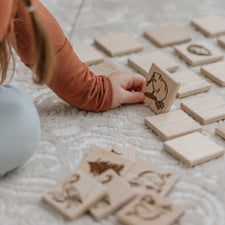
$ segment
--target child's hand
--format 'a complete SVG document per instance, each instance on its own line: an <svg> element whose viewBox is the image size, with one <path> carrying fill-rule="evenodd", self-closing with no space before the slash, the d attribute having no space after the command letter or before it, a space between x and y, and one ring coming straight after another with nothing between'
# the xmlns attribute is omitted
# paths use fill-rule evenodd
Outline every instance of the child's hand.
<svg viewBox="0 0 225 225"><path fill-rule="evenodd" d="M144 94L141 91L145 81L144 77L138 74L129 73L121 72L115 72L117 73L113 73L108 76L112 84L113 90L113 97L112 108L118 107L119 105L127 103L135 103L142 102L144 98Z"/></svg>

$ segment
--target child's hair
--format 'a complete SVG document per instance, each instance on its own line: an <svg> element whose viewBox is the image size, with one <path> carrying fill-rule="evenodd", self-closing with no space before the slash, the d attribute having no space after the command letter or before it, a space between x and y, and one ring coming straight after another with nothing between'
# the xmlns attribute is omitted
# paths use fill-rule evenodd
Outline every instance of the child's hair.
<svg viewBox="0 0 225 225"><path fill-rule="evenodd" d="M44 83L48 84L50 82L53 72L55 61L55 53L51 42L48 35L39 19L36 14L32 5L31 4L31 0L22 0L25 4L30 14L32 23L34 42L34 52L35 56L34 57L35 61L33 69L32 69L34 74L33 78L34 82L40 84ZM13 59L13 73L14 71L14 61L11 47L10 42L11 42L10 37L6 37L0 44L0 71L1 75L0 84L4 82L6 78L8 66L11 58Z"/></svg>

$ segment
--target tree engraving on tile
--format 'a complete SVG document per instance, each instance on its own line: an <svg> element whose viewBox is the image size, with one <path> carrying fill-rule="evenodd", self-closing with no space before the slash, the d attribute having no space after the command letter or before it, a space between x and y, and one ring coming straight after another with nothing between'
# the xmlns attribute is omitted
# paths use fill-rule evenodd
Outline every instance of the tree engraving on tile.
<svg viewBox="0 0 225 225"><path fill-rule="evenodd" d="M210 56L212 54L210 50L209 50L205 47L200 45L194 44L192 44L188 46L187 49L190 53L197 55L204 56Z"/></svg>

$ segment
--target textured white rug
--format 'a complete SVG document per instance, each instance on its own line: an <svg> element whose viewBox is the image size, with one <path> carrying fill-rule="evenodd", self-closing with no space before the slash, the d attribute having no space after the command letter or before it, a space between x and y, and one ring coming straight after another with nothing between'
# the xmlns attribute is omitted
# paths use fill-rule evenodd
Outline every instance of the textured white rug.
<svg viewBox="0 0 225 225"><path fill-rule="evenodd" d="M0 181L0 225L58 225L67 224L86 225L90 224L115 225L119 224L113 215L99 223L94 222L90 217L86 215L73 222L68 222L60 215L41 202L41 195L58 181L74 171L92 145L109 146L115 145L136 147L137 151L137 158L145 159L180 175L180 180L168 198L185 209L185 214L177 224L184 225L225 225L225 157L220 158L192 168L188 168L164 151L162 140L144 125L144 118L153 114L147 106L141 105L128 105L103 113L92 113L84 112L70 106L59 99L47 88L34 85L31 80L31 73L22 65L18 62L16 74L12 84L27 90L30 94L40 114L42 130L42 138L37 150L32 159L21 168ZM84 42L91 43L95 37L105 34L123 31L129 32L145 44L144 53L158 49L142 36L143 29L163 24L175 23L189 32L193 39L207 39L201 34L194 30L189 24L191 18L211 14L218 14L224 17L225 0L210 1L212 0L186 1L174 0L170 1L162 0L143 0L139 1L131 0L124 1L120 0L86 0L84 7L79 17L71 39L72 44ZM53 13L60 21L66 34L70 33L73 22L81 1L66 0L65 2L54 0L45 3ZM202 133L225 148L225 141L215 136L214 130L217 125L225 123L221 121L204 126ZM187 65L174 55L172 47L161 49L179 63L181 69L186 69ZM127 62L128 55L123 57L105 58L129 69ZM225 89L209 81L213 86L210 92L215 93L225 98ZM175 100L173 109L179 108L180 100ZM199 73L199 67L195 67L191 70ZM210 42L216 45L216 39L209 39ZM225 51L219 47L220 51Z"/></svg>

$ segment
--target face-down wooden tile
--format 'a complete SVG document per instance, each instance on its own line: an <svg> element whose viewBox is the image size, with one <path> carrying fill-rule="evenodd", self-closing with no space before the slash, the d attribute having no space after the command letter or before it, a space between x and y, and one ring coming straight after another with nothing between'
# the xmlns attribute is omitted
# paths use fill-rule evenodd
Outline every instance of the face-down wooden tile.
<svg viewBox="0 0 225 225"><path fill-rule="evenodd" d="M191 167L204 162L223 156L224 152L224 148L215 143L209 139L205 136L197 132L180 137L164 142L164 149L180 160L188 166Z"/></svg>
<svg viewBox="0 0 225 225"><path fill-rule="evenodd" d="M149 193L154 192L163 196L167 195L171 190L174 186L177 181L178 181L179 177L178 175L170 172L162 168L160 168L151 163L144 160L138 160L128 173L125 178L132 188L134 190L139 194L144 192L146 193L151 192Z"/></svg>
<svg viewBox="0 0 225 225"><path fill-rule="evenodd" d="M224 139L225 139L225 125L223 125L225 124L221 125L217 127L216 126L215 132L216 134Z"/></svg>
<svg viewBox="0 0 225 225"><path fill-rule="evenodd" d="M166 70L162 69L158 64L153 63L149 72L146 78L146 81L142 89L142 93L143 92L145 96L144 101L155 113L160 114L158 113L168 112L170 109L177 94L178 88L179 90L180 83L177 83Z"/></svg>
<svg viewBox="0 0 225 225"><path fill-rule="evenodd" d="M96 178L100 175L106 171L110 169L114 170L119 176L125 176L133 164L134 163L121 157L111 152L103 150L93 150L89 152L89 153L83 160L79 166L78 168L90 176Z"/></svg>
<svg viewBox="0 0 225 225"><path fill-rule="evenodd" d="M224 48L225 48L225 35L218 38L218 44Z"/></svg>
<svg viewBox="0 0 225 225"><path fill-rule="evenodd" d="M152 64L152 63L156 63L169 72L173 72L177 70L179 67L177 63L176 63L169 57L163 53L159 51L157 51L155 52L148 53L142 54L138 54L131 57L128 60L129 65L139 72L145 76L147 76L148 73Z"/></svg>
<svg viewBox="0 0 225 225"><path fill-rule="evenodd" d="M194 120L191 117L181 110L176 110L174 111L170 111L170 112L145 118L145 124L149 127L164 140L169 140L189 133L196 132L196 131L200 132L202 131L202 127Z"/></svg>
<svg viewBox="0 0 225 225"><path fill-rule="evenodd" d="M218 36L222 34L225 34L225 19L222 17L214 15L211 15L209 16L193 19L191 22L192 25L200 31L207 36L212 37Z"/></svg>
<svg viewBox="0 0 225 225"><path fill-rule="evenodd" d="M222 62L219 62L207 65L201 67L201 73L210 79L214 81L219 84L219 85L224 87L225 85L225 61L220 61Z"/></svg>
<svg viewBox="0 0 225 225"><path fill-rule="evenodd" d="M96 64L100 63L104 61L104 57L100 54L98 50L97 50L92 46L88 44L80 44L75 46L75 51L77 55L78 55L81 60L82 61L89 66L90 65Z"/></svg>
<svg viewBox="0 0 225 225"><path fill-rule="evenodd" d="M107 76L115 72L129 72L124 69L111 62L105 62L89 67L90 70L97 75L105 75Z"/></svg>
<svg viewBox="0 0 225 225"><path fill-rule="evenodd" d="M110 56L114 57L115 56L119 56L128 54L136 52L141 51L144 47L140 42L133 38L130 34L123 32L122 33L118 33L101 37L95 39L95 44L100 48L107 54Z"/></svg>
<svg viewBox="0 0 225 225"><path fill-rule="evenodd" d="M182 102L181 104L181 108L191 116L194 118L202 124L207 124L218 121L224 119L225 119L225 101L218 96L214 94L206 94L208 95L197 96Z"/></svg>
<svg viewBox="0 0 225 225"><path fill-rule="evenodd" d="M211 84L205 80L200 76L193 72L189 70L185 70L180 72L172 73L171 75L176 82L181 83L181 84L176 97L179 98L181 98L196 94L207 91L211 89Z"/></svg>
<svg viewBox="0 0 225 225"><path fill-rule="evenodd" d="M144 35L151 41L155 44L160 47L165 47L190 41L191 39L187 32L180 28L175 25L171 24L173 25L170 25L159 27L149 29L144 31Z"/></svg>
<svg viewBox="0 0 225 225"><path fill-rule="evenodd" d="M196 66L210 63L218 61L223 59L224 58L224 54L221 52L214 46L210 43L206 41L196 41L198 42L187 43L189 44L184 44L177 46L175 46L175 53L184 60L190 65L192 66Z"/></svg>
<svg viewBox="0 0 225 225"><path fill-rule="evenodd" d="M113 213L136 196L136 194L125 180L119 176L112 170L109 170L97 178L97 181L101 183L106 186L107 190L107 194L105 197L89 210L91 214L95 219L95 220L99 221L106 217L110 214Z"/></svg>
<svg viewBox="0 0 225 225"><path fill-rule="evenodd" d="M133 200L118 212L117 215L118 220L128 225L171 225L175 223L183 214L184 212L182 208L176 205L171 203L163 197L155 193L149 194L151 193L140 193L140 195Z"/></svg>
<svg viewBox="0 0 225 225"><path fill-rule="evenodd" d="M114 153L114 154L123 158L134 163L136 160L136 149L132 147L117 146L109 147L104 147L94 146L91 148L91 152L93 149L93 151L98 150L102 150L103 152L103 150Z"/></svg>
<svg viewBox="0 0 225 225"><path fill-rule="evenodd" d="M65 216L69 219L72 220L78 217L84 213L99 201L105 197L107 192L107 188L92 178L80 171L78 171L71 175L66 179L53 187L47 193L43 195L43 200Z"/></svg>

